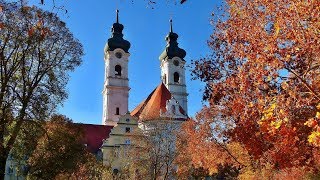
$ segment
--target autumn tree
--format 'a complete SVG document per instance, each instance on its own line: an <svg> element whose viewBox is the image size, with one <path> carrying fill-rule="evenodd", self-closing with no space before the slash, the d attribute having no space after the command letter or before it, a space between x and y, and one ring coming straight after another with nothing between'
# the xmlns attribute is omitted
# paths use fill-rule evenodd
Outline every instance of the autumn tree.
<svg viewBox="0 0 320 180"><path fill-rule="evenodd" d="M35 7L25 7L21 8L14 3L6 3L1 0L1 10L0 15L1 19L0 50L0 168L1 179L3 179L7 157L14 144L23 124L28 121L39 121L47 119L57 106L62 103L67 96L65 89L66 84L68 80L68 72L72 71L76 67L80 65L83 52L82 46L74 37L62 21L55 15L51 13L43 11Z"/></svg>
<svg viewBox="0 0 320 180"><path fill-rule="evenodd" d="M99 179L103 178L112 179L112 168L108 166L104 166L101 161L98 160L95 155L87 151L83 143L84 133L82 127L74 123L69 119L62 115L55 115L50 118L50 121L40 122L36 124L31 121L29 123L25 123L11 152L11 154L16 165L15 167L18 173L17 175L33 179Z"/></svg>
<svg viewBox="0 0 320 180"><path fill-rule="evenodd" d="M102 163L101 161L97 160L97 158L92 154L88 152L86 152L82 155L81 159L82 159L81 163L79 163L77 168L76 170L60 172L55 178L56 179L61 179L78 180L97 179L104 179L102 178L108 179L112 179L112 172L109 167L105 167Z"/></svg>
<svg viewBox="0 0 320 180"><path fill-rule="evenodd" d="M133 141L135 145L131 152L133 158L131 163L137 170L134 175L139 179L143 178L148 179L171 179L175 177L176 173L176 166L174 161L176 154L176 133L180 127L180 122L173 122L173 120L151 120L147 121L143 121L142 127L143 131L139 132L143 134L137 134L133 137Z"/></svg>
<svg viewBox="0 0 320 180"><path fill-rule="evenodd" d="M319 153L320 131L319 125L320 115L320 67L319 19L320 1L289 1L227 0L224 9L226 13L222 16L213 18L214 31L208 42L212 52L209 56L193 62L194 67L193 75L206 83L204 97L209 103L209 110L205 112L211 114L211 118L205 118L206 123L226 124L224 131L219 134L223 140L240 143L249 154L252 161L253 169L260 169L269 165L273 169L306 168L306 172L316 168L319 161L314 154ZM213 129L205 128L202 133L209 133Z"/></svg>
<svg viewBox="0 0 320 180"><path fill-rule="evenodd" d="M28 159L28 170L29 168L28 176L38 179L53 179L60 173L67 173L73 172L77 170L79 164L81 164L86 160L84 159L86 152L85 147L82 143L83 135L83 131L81 128L65 117L60 115L55 115L49 121L45 123L44 128L45 130L43 134L39 139L36 147Z"/></svg>
<svg viewBox="0 0 320 180"><path fill-rule="evenodd" d="M10 157L12 157L11 162L6 162L14 164L14 168L17 176L26 176L28 173L30 165L29 166L28 160L34 152L37 146L39 139L44 135L45 131L44 125L45 121L41 121L37 122L33 121L27 121L30 123L24 123L21 127L20 131L13 146L13 147L10 152Z"/></svg>
<svg viewBox="0 0 320 180"><path fill-rule="evenodd" d="M177 136L177 157L175 158L175 162L178 166L177 172L179 179L199 179L207 177L214 177L233 178L238 176L240 169L250 166L250 157L245 149L239 143L228 141L225 136L223 136L224 129L227 128L227 124L216 123L218 122L212 123L212 114L205 111L211 110L208 108L204 108L201 112L196 115L195 119L191 119L183 124ZM219 117L215 114L215 118Z"/></svg>

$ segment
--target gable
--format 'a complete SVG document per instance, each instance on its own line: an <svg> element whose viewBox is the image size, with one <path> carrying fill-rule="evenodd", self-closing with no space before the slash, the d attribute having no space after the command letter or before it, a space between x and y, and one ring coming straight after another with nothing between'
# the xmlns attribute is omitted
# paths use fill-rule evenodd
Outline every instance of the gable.
<svg viewBox="0 0 320 180"><path fill-rule="evenodd" d="M141 120L147 120L160 119L162 118L161 114L163 114L167 112L167 108L166 107L167 101L168 101L173 98L170 92L162 82L150 93L150 94L147 98L138 105L131 113L131 115L140 119ZM182 107L180 105L179 108L179 112L184 115L185 115L185 113ZM173 119L176 120L178 119Z"/></svg>

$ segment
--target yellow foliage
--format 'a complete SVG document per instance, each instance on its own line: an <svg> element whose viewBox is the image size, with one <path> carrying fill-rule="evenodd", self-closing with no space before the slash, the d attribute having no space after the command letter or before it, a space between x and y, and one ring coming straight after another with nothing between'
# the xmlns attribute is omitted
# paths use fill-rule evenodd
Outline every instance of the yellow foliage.
<svg viewBox="0 0 320 180"><path fill-rule="evenodd" d="M317 112L316 114L316 118L320 119L320 112Z"/></svg>
<svg viewBox="0 0 320 180"><path fill-rule="evenodd" d="M227 147L230 153L242 164L246 166L249 166L250 164L250 159L251 161L250 157L251 158L246 149L243 147L242 146L239 142L232 142L228 143Z"/></svg>
<svg viewBox="0 0 320 180"><path fill-rule="evenodd" d="M267 81L271 81L272 80L272 76L268 76L267 79Z"/></svg>
<svg viewBox="0 0 320 180"><path fill-rule="evenodd" d="M279 33L281 28L280 27L278 23L276 23L274 24L275 32L275 36L278 36Z"/></svg>
<svg viewBox="0 0 320 180"><path fill-rule="evenodd" d="M269 164L265 164L265 166L263 168L259 169L253 168L252 166L248 166L240 171L240 173L238 177L241 180L260 180L269 179L273 179L274 173L275 172L272 167L272 165L268 163Z"/></svg>
<svg viewBox="0 0 320 180"><path fill-rule="evenodd" d="M271 104L269 108L264 111L263 114L264 114L261 120L263 120L271 118L273 115L273 113L276 107L276 103L275 102Z"/></svg>
<svg viewBox="0 0 320 180"><path fill-rule="evenodd" d="M285 90L287 90L289 86L287 82L283 82L281 85L281 87Z"/></svg>
<svg viewBox="0 0 320 180"><path fill-rule="evenodd" d="M243 168L240 173L238 177L240 180L254 179L255 177L255 173L252 168L248 167L247 168Z"/></svg>
<svg viewBox="0 0 320 180"><path fill-rule="evenodd" d="M231 14L241 15L242 14L241 10L236 3L232 2L230 5L230 10Z"/></svg>
<svg viewBox="0 0 320 180"><path fill-rule="evenodd" d="M310 119L303 124L306 126L310 125L309 124Z"/></svg>
<svg viewBox="0 0 320 180"><path fill-rule="evenodd" d="M273 121L269 124L272 126L276 129L279 129L282 124L282 120L277 120L279 121Z"/></svg>
<svg viewBox="0 0 320 180"><path fill-rule="evenodd" d="M284 110L282 109L278 112L280 112L280 114L284 114Z"/></svg>
<svg viewBox="0 0 320 180"><path fill-rule="evenodd" d="M273 111L269 111L264 115L264 119L267 119L272 117L273 115Z"/></svg>
<svg viewBox="0 0 320 180"><path fill-rule="evenodd" d="M218 172L218 169L216 167L212 166L209 168L209 174L212 175L213 175L213 174Z"/></svg>
<svg viewBox="0 0 320 180"><path fill-rule="evenodd" d="M320 132L315 131L311 133L308 137L308 142L316 146L320 146L319 141L320 136Z"/></svg>
<svg viewBox="0 0 320 180"><path fill-rule="evenodd" d="M276 105L276 103L272 103L269 109L273 111L275 109Z"/></svg>

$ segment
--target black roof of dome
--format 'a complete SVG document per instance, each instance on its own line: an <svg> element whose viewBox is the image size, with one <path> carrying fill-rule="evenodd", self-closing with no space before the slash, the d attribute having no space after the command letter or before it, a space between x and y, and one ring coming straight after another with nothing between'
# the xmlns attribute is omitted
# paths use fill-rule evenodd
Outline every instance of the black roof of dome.
<svg viewBox="0 0 320 180"><path fill-rule="evenodd" d="M130 47L130 42L124 39L123 40L123 36L122 32L124 28L124 26L123 25L119 23L119 18L118 13L119 15L119 10L117 10L116 23L114 23L111 29L112 34L111 38L109 38L106 46L106 50L108 50L112 51L116 49L116 48L120 48L124 50L125 52L129 52L128 51Z"/></svg>
<svg viewBox="0 0 320 180"><path fill-rule="evenodd" d="M168 57L169 58L178 57L182 59L186 56L186 52L185 50L178 47L178 41L177 43L178 35L179 34L174 33L172 29L172 18L170 21L170 31L168 35L167 35L165 39L167 42L166 48L165 49L160 56L159 59L164 59Z"/></svg>

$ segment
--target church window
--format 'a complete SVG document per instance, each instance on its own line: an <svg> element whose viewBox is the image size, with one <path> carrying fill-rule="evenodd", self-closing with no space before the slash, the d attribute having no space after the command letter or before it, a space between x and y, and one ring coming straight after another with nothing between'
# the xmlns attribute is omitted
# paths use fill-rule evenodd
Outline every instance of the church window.
<svg viewBox="0 0 320 180"><path fill-rule="evenodd" d="M119 115L119 107L117 107L116 110L116 115Z"/></svg>
<svg viewBox="0 0 320 180"><path fill-rule="evenodd" d="M129 122L130 120L131 119L126 119L126 122Z"/></svg>
<svg viewBox="0 0 320 180"><path fill-rule="evenodd" d="M172 114L175 114L176 110L176 109L174 105L173 104L171 108Z"/></svg>
<svg viewBox="0 0 320 180"><path fill-rule="evenodd" d="M130 143L131 145L131 142L128 138L126 141L125 139L125 144L129 145Z"/></svg>
<svg viewBox="0 0 320 180"><path fill-rule="evenodd" d="M131 128L130 127L126 127L125 130L126 133L130 133L131 132Z"/></svg>
<svg viewBox="0 0 320 180"><path fill-rule="evenodd" d="M96 158L99 160L102 160L103 158L103 154L101 150L98 150L96 154Z"/></svg>
<svg viewBox="0 0 320 180"><path fill-rule="evenodd" d="M115 68L115 75L120 76L121 76L121 73L122 69L120 65L116 65Z"/></svg>
<svg viewBox="0 0 320 180"><path fill-rule="evenodd" d="M120 151L116 150L111 151L113 152L114 157L119 157L119 152Z"/></svg>
<svg viewBox="0 0 320 180"><path fill-rule="evenodd" d="M118 52L116 52L115 55L118 59L121 59L122 55L122 53Z"/></svg>
<svg viewBox="0 0 320 180"><path fill-rule="evenodd" d="M118 169L113 169L113 174L116 175L120 172L119 171Z"/></svg>
<svg viewBox="0 0 320 180"><path fill-rule="evenodd" d="M163 76L163 81L165 85L167 82L167 78L165 73Z"/></svg>
<svg viewBox="0 0 320 180"><path fill-rule="evenodd" d="M8 168L8 174L12 174L14 170L13 165L10 165Z"/></svg>
<svg viewBox="0 0 320 180"><path fill-rule="evenodd" d="M179 66L179 61L178 60L174 60L173 63L175 66Z"/></svg>
<svg viewBox="0 0 320 180"><path fill-rule="evenodd" d="M174 81L175 83L179 83L180 77L179 78L179 74L180 73L176 72L174 74Z"/></svg>

